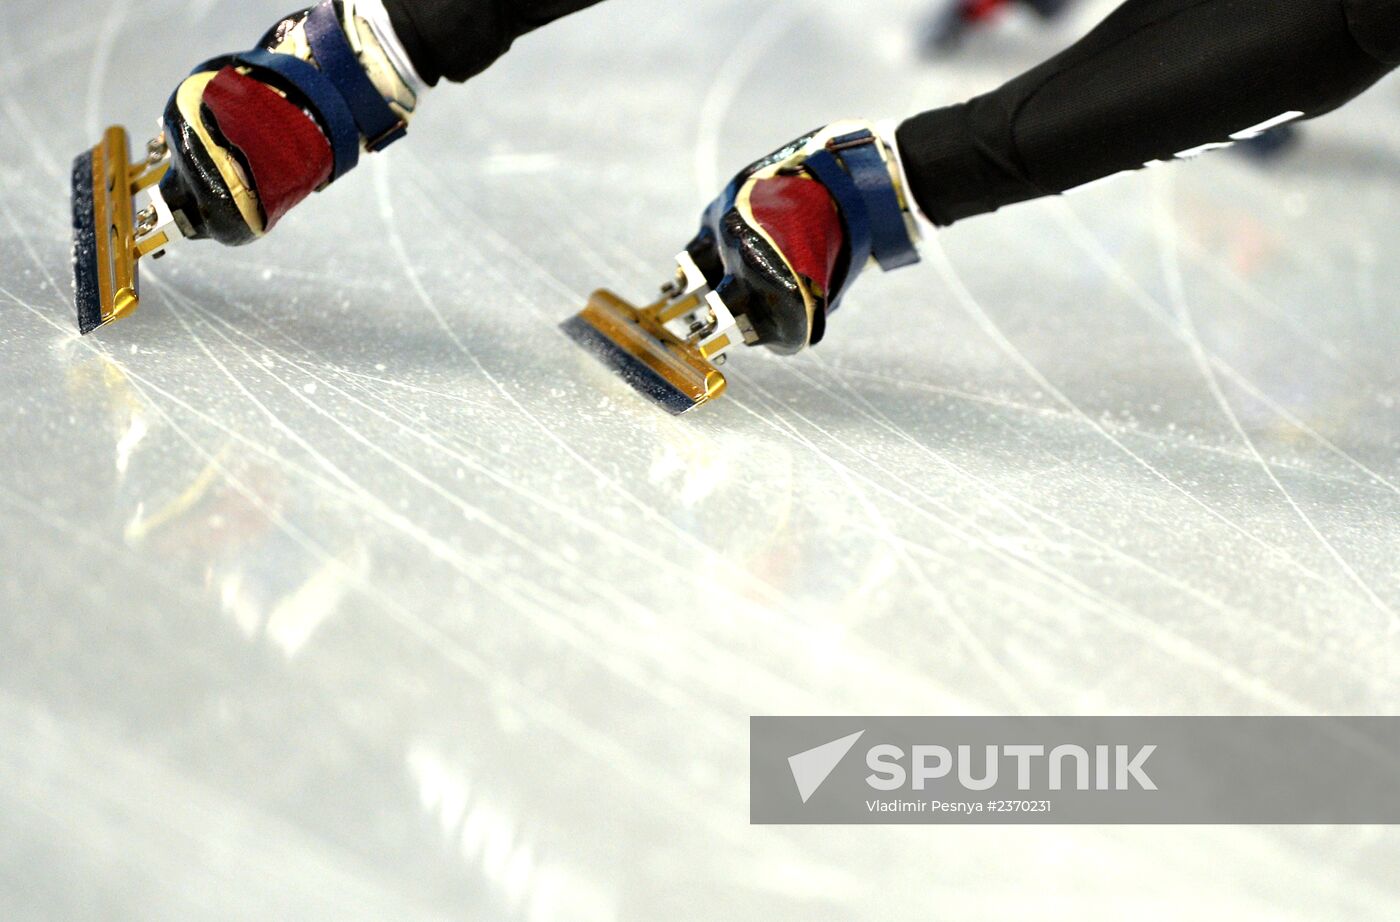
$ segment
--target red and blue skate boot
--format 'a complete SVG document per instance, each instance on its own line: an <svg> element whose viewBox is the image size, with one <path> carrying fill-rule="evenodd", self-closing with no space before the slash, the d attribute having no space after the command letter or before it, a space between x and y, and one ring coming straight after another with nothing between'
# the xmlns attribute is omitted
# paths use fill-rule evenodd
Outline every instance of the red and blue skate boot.
<svg viewBox="0 0 1400 922"><path fill-rule="evenodd" d="M404 136L422 88L377 0L329 0L283 19L249 52L218 57L199 66L171 95L157 137L148 144L145 161L132 164L125 129L110 128L101 144L76 159L73 172L74 284L81 333L128 315L138 304L137 260L163 255L167 246L180 238L213 239L228 245L247 244L267 234L296 204L351 171L363 151L376 152Z"/></svg>
<svg viewBox="0 0 1400 922"><path fill-rule="evenodd" d="M727 383L719 370L733 348L760 345L782 354L795 354L823 340L829 319L861 273L873 262L887 271L917 262L918 228L893 149L869 123L840 122L803 137L744 169L703 214L700 232L677 258L679 270L656 304L637 308L607 291L596 292L585 310L564 325L567 333L605 361L631 385L672 412L681 413L719 397Z"/></svg>

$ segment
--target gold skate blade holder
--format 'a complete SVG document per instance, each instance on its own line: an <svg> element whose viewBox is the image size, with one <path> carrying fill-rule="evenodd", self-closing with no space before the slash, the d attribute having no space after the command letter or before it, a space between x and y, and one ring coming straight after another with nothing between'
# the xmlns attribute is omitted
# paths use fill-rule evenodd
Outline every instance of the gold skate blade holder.
<svg viewBox="0 0 1400 922"><path fill-rule="evenodd" d="M601 290L593 293L586 308L564 326L565 332L607 365L635 389L676 416L719 397L727 387L725 378L697 347L675 336L659 320L673 305L664 302L643 308L635 307L609 291Z"/></svg>
<svg viewBox="0 0 1400 922"><path fill-rule="evenodd" d="M80 331L84 334L129 315L139 304L138 260L153 253L158 256L171 241L173 222L156 187L169 168L169 156L161 140L151 142L146 161L132 164L128 134L123 127L109 127L100 143L75 161L73 176L74 244L74 280ZM135 214L135 196L150 189L152 204L139 215Z"/></svg>
<svg viewBox="0 0 1400 922"><path fill-rule="evenodd" d="M706 283L687 254L681 254L676 280L664 287L661 301L639 308L607 290L594 291L585 309L562 326L565 332L639 392L676 416L719 398L728 385L718 366L725 362L727 349L755 341L745 318L736 319Z"/></svg>

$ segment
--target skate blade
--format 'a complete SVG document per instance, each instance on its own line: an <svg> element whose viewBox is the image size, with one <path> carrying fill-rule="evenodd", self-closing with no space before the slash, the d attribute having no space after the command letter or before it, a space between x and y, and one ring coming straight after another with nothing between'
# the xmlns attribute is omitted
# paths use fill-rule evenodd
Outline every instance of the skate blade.
<svg viewBox="0 0 1400 922"><path fill-rule="evenodd" d="M591 297L587 308L562 325L564 332L618 375L636 390L674 415L680 415L719 397L727 387L725 378L697 347L678 338L653 319L657 307L637 308L608 291L597 291Z"/></svg>
<svg viewBox="0 0 1400 922"><path fill-rule="evenodd" d="M131 164L128 135L122 127L109 128L100 144L75 159L72 172L73 248L73 279L79 331L85 335L100 327L129 315L139 304L138 260L171 242L164 231L138 239L134 205L135 195L159 182L168 167L168 162Z"/></svg>

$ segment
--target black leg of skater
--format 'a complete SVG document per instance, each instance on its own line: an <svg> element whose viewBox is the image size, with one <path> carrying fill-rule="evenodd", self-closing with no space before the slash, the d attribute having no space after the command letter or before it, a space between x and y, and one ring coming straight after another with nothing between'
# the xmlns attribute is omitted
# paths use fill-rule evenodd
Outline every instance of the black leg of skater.
<svg viewBox="0 0 1400 922"><path fill-rule="evenodd" d="M987 95L911 118L898 129L898 145L915 199L932 222L942 226L1018 202L1065 191L1112 174L1251 135L1262 125L1318 117L1352 99L1400 64L1400 0L1129 0L1072 48Z"/></svg>
<svg viewBox="0 0 1400 922"><path fill-rule="evenodd" d="M410 0L383 0L397 34L409 53L418 72L431 86L443 78L452 82L463 82L480 73L509 50L516 39L565 16L596 4L599 0Z"/></svg>

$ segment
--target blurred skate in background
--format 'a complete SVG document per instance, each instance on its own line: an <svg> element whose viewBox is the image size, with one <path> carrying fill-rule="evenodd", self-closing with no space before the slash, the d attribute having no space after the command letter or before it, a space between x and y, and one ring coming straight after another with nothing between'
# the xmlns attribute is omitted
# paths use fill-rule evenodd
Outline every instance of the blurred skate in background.
<svg viewBox="0 0 1400 922"><path fill-rule="evenodd" d="M925 55L933 58L942 57L960 48L967 37L974 32L993 26L1011 7L1020 6L1030 11L1043 21L1057 20L1071 4L1072 0L945 0L945 5L932 19L927 26L922 44Z"/></svg>

